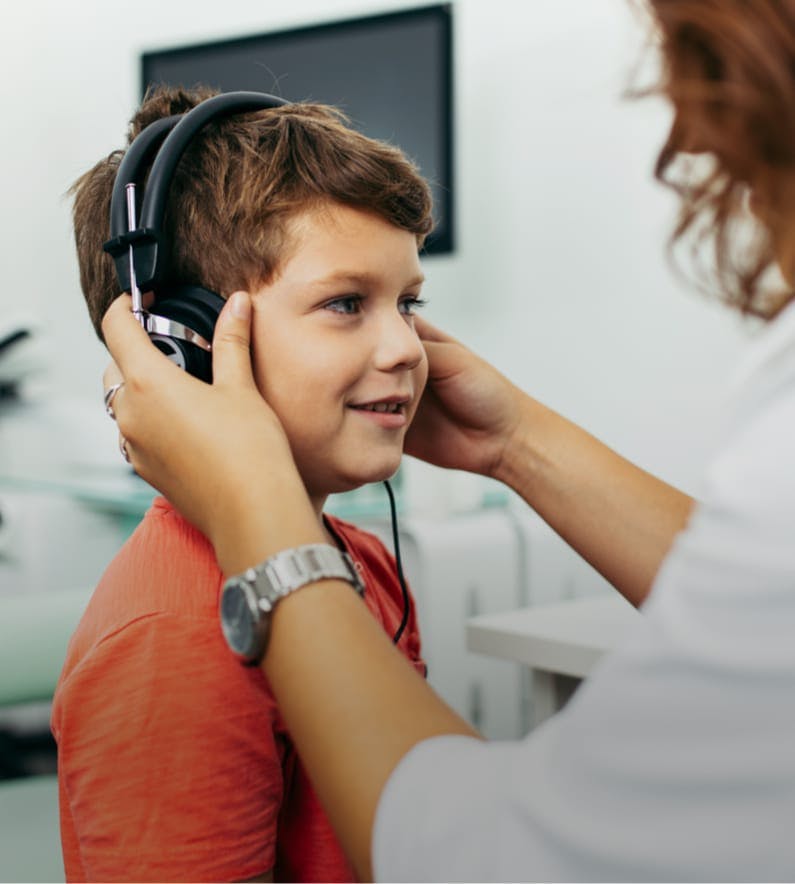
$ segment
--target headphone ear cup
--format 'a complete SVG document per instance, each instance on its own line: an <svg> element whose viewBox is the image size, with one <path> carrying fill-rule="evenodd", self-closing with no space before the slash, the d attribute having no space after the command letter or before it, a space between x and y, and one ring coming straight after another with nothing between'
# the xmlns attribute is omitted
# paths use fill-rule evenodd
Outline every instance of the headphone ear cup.
<svg viewBox="0 0 795 884"><path fill-rule="evenodd" d="M182 324L209 342L212 342L215 325L225 302L218 294L196 286L182 286L174 291L159 296L149 312ZM192 375L208 383L212 383L212 361L211 354L196 344L169 335L151 334L152 342L173 361Z"/></svg>

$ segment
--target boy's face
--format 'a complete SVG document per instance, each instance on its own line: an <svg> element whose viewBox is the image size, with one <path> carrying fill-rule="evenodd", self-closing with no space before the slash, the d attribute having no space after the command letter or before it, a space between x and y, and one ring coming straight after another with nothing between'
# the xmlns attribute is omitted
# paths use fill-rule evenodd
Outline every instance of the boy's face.
<svg viewBox="0 0 795 884"><path fill-rule="evenodd" d="M291 250L276 279L254 292L253 351L255 376L260 390L283 423L306 488L314 499L390 477L399 466L405 433L413 417L427 378L427 357L413 326L412 314L423 281L414 235L372 214L337 204L299 214L289 227Z"/></svg>

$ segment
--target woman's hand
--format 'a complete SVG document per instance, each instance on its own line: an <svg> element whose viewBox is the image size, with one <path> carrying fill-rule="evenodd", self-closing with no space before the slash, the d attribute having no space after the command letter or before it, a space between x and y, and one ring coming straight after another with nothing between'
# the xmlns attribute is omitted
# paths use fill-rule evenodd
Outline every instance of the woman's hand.
<svg viewBox="0 0 795 884"><path fill-rule="evenodd" d="M214 543L221 565L227 572L240 570L265 558L264 536L276 541L275 548L280 548L276 527L297 526L298 533L316 522L281 423L256 387L249 358L251 301L244 291L231 296L218 321L213 341L213 384L207 384L188 375L157 350L131 312L131 299L124 294L111 305L103 321L103 335L124 382L111 402L131 464L141 477L158 489ZM118 381L113 366L106 374L106 382ZM288 535L284 545L292 545Z"/></svg>
<svg viewBox="0 0 795 884"><path fill-rule="evenodd" d="M427 353L429 364L428 384L406 439L405 452L435 465L498 477L500 464L506 447L521 422L520 407L526 396L488 363L423 319L416 317L415 326Z"/></svg>

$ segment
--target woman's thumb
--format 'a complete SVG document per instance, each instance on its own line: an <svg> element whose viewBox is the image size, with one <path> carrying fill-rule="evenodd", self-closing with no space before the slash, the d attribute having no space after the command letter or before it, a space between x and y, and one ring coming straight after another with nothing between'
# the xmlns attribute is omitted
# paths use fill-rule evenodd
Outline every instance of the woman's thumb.
<svg viewBox="0 0 795 884"><path fill-rule="evenodd" d="M250 342L251 336L250 332L252 308L250 296L246 291L237 291L230 296L221 312L215 328L213 339L213 384L254 384L251 362Z"/></svg>

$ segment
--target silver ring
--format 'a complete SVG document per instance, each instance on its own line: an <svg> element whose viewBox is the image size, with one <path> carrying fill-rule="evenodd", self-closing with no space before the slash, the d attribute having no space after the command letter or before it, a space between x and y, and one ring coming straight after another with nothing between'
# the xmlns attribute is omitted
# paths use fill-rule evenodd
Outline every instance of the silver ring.
<svg viewBox="0 0 795 884"><path fill-rule="evenodd" d="M127 441L125 437L120 434L119 437L119 449L124 459L127 463L131 463L129 454L127 450Z"/></svg>
<svg viewBox="0 0 795 884"><path fill-rule="evenodd" d="M116 416L112 406L113 399L118 391L123 386L124 382L123 381L113 385L104 392L104 404L107 415L112 419L116 421Z"/></svg>

